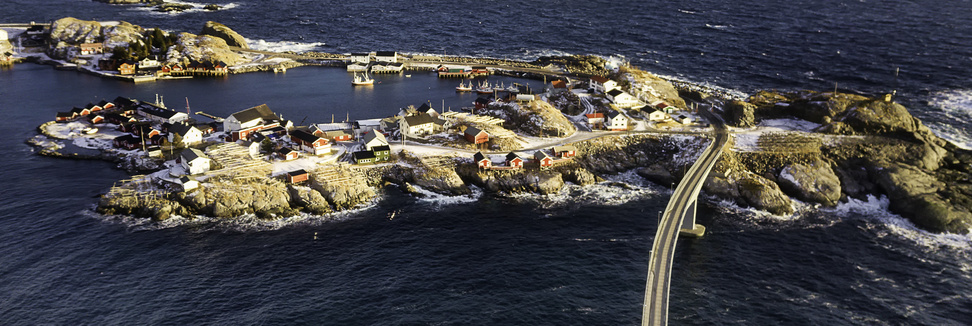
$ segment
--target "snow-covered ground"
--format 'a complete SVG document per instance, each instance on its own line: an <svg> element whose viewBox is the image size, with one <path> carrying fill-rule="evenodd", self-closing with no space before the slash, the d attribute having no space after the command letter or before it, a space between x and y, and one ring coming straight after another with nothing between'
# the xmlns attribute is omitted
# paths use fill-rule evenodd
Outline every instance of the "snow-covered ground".
<svg viewBox="0 0 972 326"><path fill-rule="evenodd" d="M799 119L769 119L763 121L755 127L751 128L736 128L730 127L730 131L734 132L735 140L735 144L734 148L739 151L759 151L758 140L762 134L770 132L798 132L811 133L822 125Z"/></svg>
<svg viewBox="0 0 972 326"><path fill-rule="evenodd" d="M316 169L319 164L330 163L334 162L343 154L348 151L345 146L335 144L332 147L332 153L328 155L315 156L309 155L305 152L301 152L301 156L298 159L290 161L272 161L273 168L271 174L272 176L276 176L285 174L288 172L299 170L312 171Z"/></svg>

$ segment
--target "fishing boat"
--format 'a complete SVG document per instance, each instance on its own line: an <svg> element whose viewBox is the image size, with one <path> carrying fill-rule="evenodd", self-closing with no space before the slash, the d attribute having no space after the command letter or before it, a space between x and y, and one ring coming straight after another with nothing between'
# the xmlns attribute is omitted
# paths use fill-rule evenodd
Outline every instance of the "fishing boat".
<svg viewBox="0 0 972 326"><path fill-rule="evenodd" d="M506 90L507 92L514 93L519 93L520 91L520 90L516 83L514 83L510 85L512 86L507 87Z"/></svg>
<svg viewBox="0 0 972 326"><path fill-rule="evenodd" d="M502 83L499 85L494 84L493 90L499 92L506 91L506 88L504 83Z"/></svg>
<svg viewBox="0 0 972 326"><path fill-rule="evenodd" d="M484 81L476 88L476 92L480 94L490 94L494 92L493 88L491 88L488 82L489 81Z"/></svg>
<svg viewBox="0 0 972 326"><path fill-rule="evenodd" d="M374 79L370 78L366 73L362 75L357 75L359 74L355 73L353 78L352 85L355 86L364 86L373 85L374 83Z"/></svg>
<svg viewBox="0 0 972 326"><path fill-rule="evenodd" d="M473 90L473 86L471 80L468 85L467 85L462 82L460 82L459 86L456 87L456 91L459 92L468 92Z"/></svg>

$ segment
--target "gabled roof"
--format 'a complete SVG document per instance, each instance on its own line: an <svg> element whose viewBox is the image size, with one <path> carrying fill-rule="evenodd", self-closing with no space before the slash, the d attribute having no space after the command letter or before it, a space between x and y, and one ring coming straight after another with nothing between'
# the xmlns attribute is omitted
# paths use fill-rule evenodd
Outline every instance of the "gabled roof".
<svg viewBox="0 0 972 326"><path fill-rule="evenodd" d="M468 135L477 136L481 133L486 133L487 137L488 136L490 135L486 132L480 129L470 126L469 128L468 126L464 132L464 133Z"/></svg>
<svg viewBox="0 0 972 326"><path fill-rule="evenodd" d="M585 116L589 119L604 118L604 114L602 113L592 113L590 114L586 114Z"/></svg>
<svg viewBox="0 0 972 326"><path fill-rule="evenodd" d="M427 114L417 114L415 115L407 116L404 118L406 122L409 126L416 126L425 124L434 123L434 120L431 115Z"/></svg>
<svg viewBox="0 0 972 326"><path fill-rule="evenodd" d="M390 146L388 145L383 145L379 146L376 146L372 148L372 151L375 152L382 152L386 151L390 152Z"/></svg>
<svg viewBox="0 0 972 326"><path fill-rule="evenodd" d="M376 131L372 131L364 135L364 141L366 144L377 138L378 139L384 144L388 144L388 142L385 136L381 133Z"/></svg>
<svg viewBox="0 0 972 326"><path fill-rule="evenodd" d="M135 104L133 100L121 96L117 96L112 102L119 106L125 107L129 107Z"/></svg>
<svg viewBox="0 0 972 326"><path fill-rule="evenodd" d="M169 132L181 135L185 135L193 129L197 129L196 130L201 132L202 131L192 125L187 124L183 123L176 123L168 127Z"/></svg>
<svg viewBox="0 0 972 326"><path fill-rule="evenodd" d="M266 104L261 104L261 105L246 109L235 113L231 115L233 117L242 123L243 123L262 118L264 121L276 120L277 116L272 112Z"/></svg>
<svg viewBox="0 0 972 326"><path fill-rule="evenodd" d="M514 152L511 152L506 155L506 160L508 161L512 161L515 159L523 159L519 155Z"/></svg>
<svg viewBox="0 0 972 326"><path fill-rule="evenodd" d="M313 143L323 138L317 136L302 130L295 130L290 132L290 135L299 139L304 142L311 143Z"/></svg>
<svg viewBox="0 0 972 326"><path fill-rule="evenodd" d="M568 145L565 145L561 146L557 146L553 147L553 151L556 153L564 152L569 151L575 151L576 153L576 149L574 146Z"/></svg>
<svg viewBox="0 0 972 326"><path fill-rule="evenodd" d="M551 82L553 88L567 88L567 84L565 81L559 80L555 80Z"/></svg>
<svg viewBox="0 0 972 326"><path fill-rule="evenodd" d="M549 154L541 150L539 150L535 152L534 157L535 159L540 160L541 160L545 158L552 158Z"/></svg>
<svg viewBox="0 0 972 326"><path fill-rule="evenodd" d="M166 119L170 119L179 112L172 110L161 108L148 103L140 103L139 109L143 112L147 114Z"/></svg>
<svg viewBox="0 0 972 326"><path fill-rule="evenodd" d="M105 100L101 100L97 105L103 108L107 105L112 104L112 103Z"/></svg>
<svg viewBox="0 0 972 326"><path fill-rule="evenodd" d="M482 152L478 152L474 154L474 161L478 163L479 162L485 160L489 161L489 158L485 156Z"/></svg>
<svg viewBox="0 0 972 326"><path fill-rule="evenodd" d="M295 176L304 175L308 173L305 170L301 169L299 169L299 170L287 172L287 175L292 177Z"/></svg>
<svg viewBox="0 0 972 326"><path fill-rule="evenodd" d="M278 153L282 155L287 155L293 152L295 152L296 151L288 147L282 147L276 151Z"/></svg>
<svg viewBox="0 0 972 326"><path fill-rule="evenodd" d="M417 108L417 112L427 113L427 112L431 110L434 111L434 110L429 103L424 103L419 107Z"/></svg>
<svg viewBox="0 0 972 326"><path fill-rule="evenodd" d="M56 117L67 117L69 118L74 116L74 113L72 112L57 112L56 115Z"/></svg>
<svg viewBox="0 0 972 326"><path fill-rule="evenodd" d="M357 161L364 159L372 159L376 158L376 155L371 151L358 151L353 153L352 154L354 159Z"/></svg>
<svg viewBox="0 0 972 326"><path fill-rule="evenodd" d="M609 112L607 114L609 118L614 119L618 117L619 116L626 118L627 118L624 114L619 111L615 111L613 110Z"/></svg>
<svg viewBox="0 0 972 326"><path fill-rule="evenodd" d="M607 94L613 96L611 97L615 97L624 93L624 92L619 89L615 88L607 92Z"/></svg>
<svg viewBox="0 0 972 326"><path fill-rule="evenodd" d="M191 162L196 159L201 158L205 159L209 159L203 152L199 150L194 148L183 150L183 151L180 155L184 162Z"/></svg>
<svg viewBox="0 0 972 326"><path fill-rule="evenodd" d="M591 80L601 84L603 84L611 79L608 79L608 78L600 76L593 76L589 78L591 79Z"/></svg>

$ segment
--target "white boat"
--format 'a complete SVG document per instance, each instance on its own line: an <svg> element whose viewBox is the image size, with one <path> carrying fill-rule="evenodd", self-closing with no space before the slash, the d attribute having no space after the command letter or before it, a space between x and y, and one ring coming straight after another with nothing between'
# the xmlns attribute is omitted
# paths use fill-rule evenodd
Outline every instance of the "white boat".
<svg viewBox="0 0 972 326"><path fill-rule="evenodd" d="M363 75L359 75L355 73L353 78L352 85L355 86L362 86L373 85L374 83L374 79L370 78L366 73Z"/></svg>
<svg viewBox="0 0 972 326"><path fill-rule="evenodd" d="M472 84L471 80L467 87L463 82L460 82L459 86L456 87L456 91L459 92L468 92L473 90Z"/></svg>
<svg viewBox="0 0 972 326"><path fill-rule="evenodd" d="M407 78L411 78L413 76L411 74L410 74L403 75Z"/></svg>
<svg viewBox="0 0 972 326"><path fill-rule="evenodd" d="M490 86L488 82L489 81L485 81L479 85L480 86L476 88L476 92L480 94L489 94L493 93L494 90Z"/></svg>
<svg viewBox="0 0 972 326"><path fill-rule="evenodd" d="M98 132L99 129L94 127L87 127L82 129L81 128L81 132L85 134L93 134L97 132Z"/></svg>
<svg viewBox="0 0 972 326"><path fill-rule="evenodd" d="M505 84L501 83L501 85L496 85L494 84L493 90L496 91L505 91L506 89Z"/></svg>

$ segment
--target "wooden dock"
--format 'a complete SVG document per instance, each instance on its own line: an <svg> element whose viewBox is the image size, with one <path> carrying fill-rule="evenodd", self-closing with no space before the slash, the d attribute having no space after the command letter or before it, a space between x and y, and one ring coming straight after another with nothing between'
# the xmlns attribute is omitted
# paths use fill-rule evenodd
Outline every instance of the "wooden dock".
<svg viewBox="0 0 972 326"><path fill-rule="evenodd" d="M225 119L223 118L206 113L202 111L197 111L196 114L201 116L209 118L217 122L221 122Z"/></svg>

